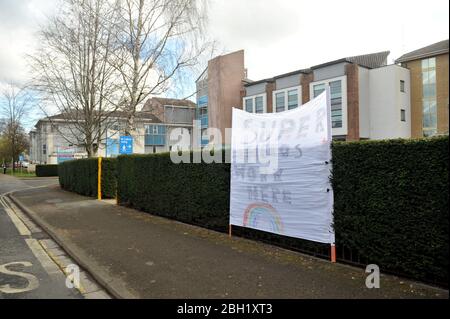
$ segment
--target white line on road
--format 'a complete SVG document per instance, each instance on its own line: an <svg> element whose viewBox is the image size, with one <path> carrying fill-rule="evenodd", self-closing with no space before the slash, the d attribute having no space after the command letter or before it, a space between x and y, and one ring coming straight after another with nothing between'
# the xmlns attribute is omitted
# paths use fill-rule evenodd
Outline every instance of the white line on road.
<svg viewBox="0 0 450 319"><path fill-rule="evenodd" d="M30 231L25 225L16 215L13 211L6 203L3 197L4 196L0 197L0 203L4 208L4 209L19 232L21 236L31 236L31 232Z"/></svg>

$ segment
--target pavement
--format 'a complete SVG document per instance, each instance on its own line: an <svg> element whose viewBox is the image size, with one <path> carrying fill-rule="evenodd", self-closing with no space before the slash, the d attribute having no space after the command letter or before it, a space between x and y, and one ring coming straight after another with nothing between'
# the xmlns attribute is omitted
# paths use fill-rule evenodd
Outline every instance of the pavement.
<svg viewBox="0 0 450 319"><path fill-rule="evenodd" d="M70 256L113 296L119 298L448 298L449 291L389 275L381 275L380 288L368 289L365 284L367 274L363 269L330 262L277 247L221 233L163 218L116 205L111 201L105 202L61 190L57 184L41 188L31 188L14 192L11 198L28 216L48 233Z"/></svg>
<svg viewBox="0 0 450 319"><path fill-rule="evenodd" d="M97 286L90 276L80 268L80 281L79 290L75 287L69 288L66 283L71 268L66 267L75 263L39 226L35 224L4 195L10 192L16 190L40 187L47 185L56 185L58 182L56 178L34 178L20 179L10 176L0 175L0 299L72 299L95 298L112 298L101 287Z"/></svg>

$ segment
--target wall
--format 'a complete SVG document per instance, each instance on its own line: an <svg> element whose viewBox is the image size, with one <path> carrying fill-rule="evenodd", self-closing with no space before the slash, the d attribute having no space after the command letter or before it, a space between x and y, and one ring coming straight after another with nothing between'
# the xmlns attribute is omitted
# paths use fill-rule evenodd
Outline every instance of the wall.
<svg viewBox="0 0 450 319"><path fill-rule="evenodd" d="M214 58L208 62L208 122L208 126L220 129L223 136L225 136L225 128L231 128L232 108L241 106L240 92L242 88L242 81L245 77L244 60L244 51L240 50L232 53Z"/></svg>
<svg viewBox="0 0 450 319"><path fill-rule="evenodd" d="M359 96L359 66L356 64L345 64L345 71L347 82L347 132L346 141L356 141L360 139L360 131Z"/></svg>
<svg viewBox="0 0 450 319"><path fill-rule="evenodd" d="M383 67L370 70L370 139L377 139L400 138L409 138L411 135L411 125L410 114L411 114L409 93L410 91L410 81L409 70L396 65L390 65ZM400 110L403 108L406 112L406 122L400 121ZM400 92L400 80L405 80L405 92Z"/></svg>
<svg viewBox="0 0 450 319"><path fill-rule="evenodd" d="M300 86L300 74L295 74L285 77L277 78L275 81L275 89L278 90L291 87L295 87Z"/></svg>
<svg viewBox="0 0 450 319"><path fill-rule="evenodd" d="M370 78L369 74L370 70L366 68L362 67L358 67L359 77L359 134L361 139L366 139L370 137L370 100L369 96L370 92Z"/></svg>
<svg viewBox="0 0 450 319"><path fill-rule="evenodd" d="M437 117L438 121L437 124L438 134L448 134L449 130L449 54L444 54L436 57L436 72L437 106Z"/></svg>
<svg viewBox="0 0 450 319"><path fill-rule="evenodd" d="M348 64L344 62L336 64L327 66L319 68L313 70L314 77L314 81L320 81L345 75L345 65Z"/></svg>
<svg viewBox="0 0 450 319"><path fill-rule="evenodd" d="M265 93L266 92L266 88L267 82L262 82L264 83L259 83L254 85L250 85L246 87L246 92L245 96L251 96Z"/></svg>

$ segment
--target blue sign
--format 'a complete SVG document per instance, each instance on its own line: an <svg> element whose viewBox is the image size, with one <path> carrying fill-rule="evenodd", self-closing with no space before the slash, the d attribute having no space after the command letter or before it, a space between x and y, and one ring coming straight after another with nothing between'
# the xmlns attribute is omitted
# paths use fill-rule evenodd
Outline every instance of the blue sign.
<svg viewBox="0 0 450 319"><path fill-rule="evenodd" d="M131 136L120 136L120 154L132 154L133 152L133 137Z"/></svg>
<svg viewBox="0 0 450 319"><path fill-rule="evenodd" d="M23 155L19 155L19 161L22 162L24 161L24 156Z"/></svg>

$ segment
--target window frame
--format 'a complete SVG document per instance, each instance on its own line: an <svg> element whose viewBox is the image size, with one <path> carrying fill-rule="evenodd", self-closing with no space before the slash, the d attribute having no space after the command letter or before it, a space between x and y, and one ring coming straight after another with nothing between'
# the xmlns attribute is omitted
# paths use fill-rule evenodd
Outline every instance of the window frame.
<svg viewBox="0 0 450 319"><path fill-rule="evenodd" d="M436 57L429 57L421 60L422 99L422 136L427 137L433 136L437 134L438 130L437 121L438 123L437 112L437 83L436 79L437 75ZM426 91L425 88L431 88L434 94L430 95L425 95ZM426 126L427 118L429 121L433 119L433 126ZM431 112L431 107L434 103L433 112ZM427 77L427 82L424 77L425 73ZM428 107L426 108L426 104Z"/></svg>
<svg viewBox="0 0 450 319"><path fill-rule="evenodd" d="M162 146L167 145L167 138L168 130L166 125L161 123L153 123L151 124L144 124L144 129L145 127L144 134L145 134L144 139L144 144L147 146ZM162 137L164 143L159 143L155 144L155 143L151 144L147 144L146 141L147 136L151 136L153 141L155 141L155 137ZM164 132L160 134L160 130ZM155 134L155 130L156 128L156 132Z"/></svg>
<svg viewBox="0 0 450 319"><path fill-rule="evenodd" d="M251 96L247 96L243 97L243 110L247 112L246 105L246 101L251 99L252 101L252 112L250 112L248 113L258 114L262 114L267 113L267 95L266 93L262 93L260 94L253 95ZM258 97L262 97L263 99L263 112L261 113L256 113L256 98Z"/></svg>
<svg viewBox="0 0 450 319"><path fill-rule="evenodd" d="M348 114L347 95L347 76L345 75L340 76L312 82L309 84L310 100L314 99L314 86L321 84L329 85L330 82L341 81L341 91L342 97L341 95L342 102L341 100L342 108L342 127L336 128L332 128L332 135L335 136L340 135L344 136L348 135L348 118L347 112Z"/></svg>
<svg viewBox="0 0 450 319"><path fill-rule="evenodd" d="M302 104L302 89L301 84L300 86L296 86L275 90L272 93L272 113L278 113L283 112L289 110L288 99L288 92L297 89L297 98L298 104L296 108L293 109L299 108ZM279 112L276 111L276 95L280 93L284 93L284 110Z"/></svg>
<svg viewBox="0 0 450 319"><path fill-rule="evenodd" d="M400 80L400 92L405 93L406 93L406 84L405 80Z"/></svg>
<svg viewBox="0 0 450 319"><path fill-rule="evenodd" d="M406 122L406 109L400 109L400 121L402 122Z"/></svg>

